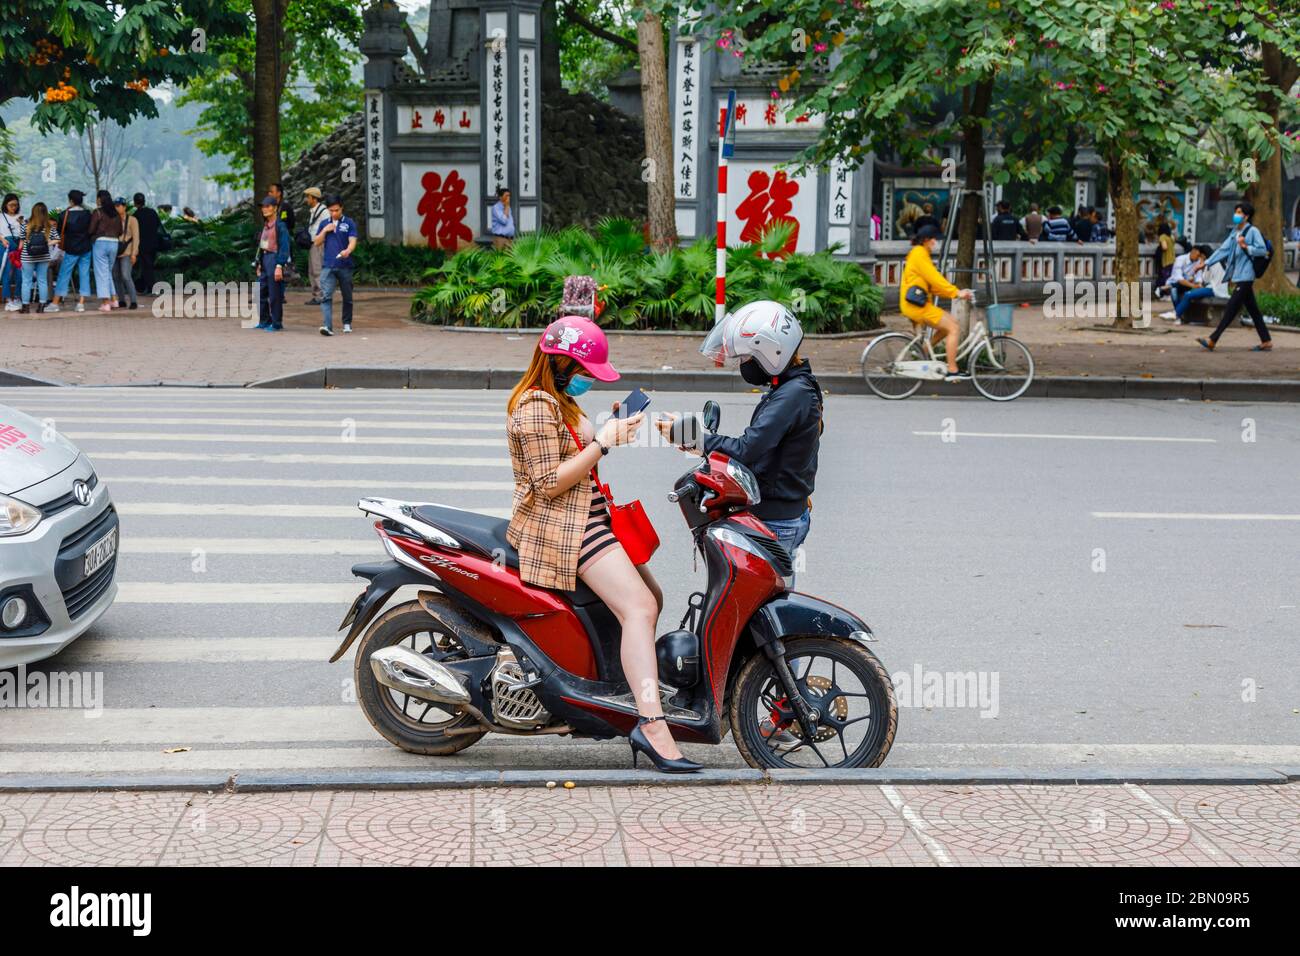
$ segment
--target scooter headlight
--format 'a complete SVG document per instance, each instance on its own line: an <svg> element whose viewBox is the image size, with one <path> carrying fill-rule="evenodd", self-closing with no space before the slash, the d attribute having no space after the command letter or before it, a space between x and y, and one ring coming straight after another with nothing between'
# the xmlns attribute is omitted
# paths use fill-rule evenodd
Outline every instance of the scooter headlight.
<svg viewBox="0 0 1300 956"><path fill-rule="evenodd" d="M746 494L750 507L757 504L762 500L756 478L748 468L734 461L729 461L727 468L728 475L739 484Z"/></svg>
<svg viewBox="0 0 1300 956"><path fill-rule="evenodd" d="M32 506L11 497L0 495L0 536L14 536L24 534L36 527L42 519L42 513Z"/></svg>

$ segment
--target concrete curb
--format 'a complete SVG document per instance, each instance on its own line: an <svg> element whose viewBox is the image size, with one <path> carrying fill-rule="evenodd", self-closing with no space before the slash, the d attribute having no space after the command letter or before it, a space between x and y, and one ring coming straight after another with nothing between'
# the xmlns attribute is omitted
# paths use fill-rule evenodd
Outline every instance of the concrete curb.
<svg viewBox="0 0 1300 956"><path fill-rule="evenodd" d="M1108 399L1162 399L1196 401L1300 402L1300 380L1167 379L1136 376L1043 376L1035 379L1025 397ZM248 384L250 388L330 387L335 388L410 388L499 389L512 387L522 373L521 369L495 369L368 367L326 367ZM616 392L626 388L629 382L657 391L752 392L752 388L730 370L655 369L625 371L619 383L596 387ZM864 380L857 373L822 373L817 376L829 394L871 394ZM948 385L940 382L925 382L916 394L952 397L978 397L969 384Z"/></svg>
<svg viewBox="0 0 1300 956"><path fill-rule="evenodd" d="M610 787L756 785L956 785L977 786L1000 785L1278 785L1300 782L1300 767L1154 767L1108 768L1099 766L1052 768L883 768L848 770L803 770L707 769L697 774L667 775L648 770L357 770L289 772L255 771L229 775L210 773L160 775L146 774L0 774L0 793L44 792L149 791L224 791L238 793L332 790L431 790L488 787L526 788L571 782L580 787Z"/></svg>
<svg viewBox="0 0 1300 956"><path fill-rule="evenodd" d="M67 386L68 383L51 379L47 379L26 373L22 373L8 369L0 368L0 387L21 386Z"/></svg>

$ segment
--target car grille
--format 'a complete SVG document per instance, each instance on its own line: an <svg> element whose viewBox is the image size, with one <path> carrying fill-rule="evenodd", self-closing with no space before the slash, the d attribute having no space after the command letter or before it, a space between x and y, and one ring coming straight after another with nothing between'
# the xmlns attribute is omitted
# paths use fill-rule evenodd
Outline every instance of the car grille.
<svg viewBox="0 0 1300 956"><path fill-rule="evenodd" d="M66 494L41 505L40 509L44 517L50 517L70 507L80 505L71 491ZM93 490L97 485L98 481L97 477L93 472L85 481L89 488Z"/></svg>
<svg viewBox="0 0 1300 956"><path fill-rule="evenodd" d="M87 611L110 586L115 572L116 555L90 576L60 590L62 595L69 618L74 620ZM64 539L60 547L60 564L65 565L71 560L79 560L80 553L110 530L116 522L115 509L110 505L99 517Z"/></svg>

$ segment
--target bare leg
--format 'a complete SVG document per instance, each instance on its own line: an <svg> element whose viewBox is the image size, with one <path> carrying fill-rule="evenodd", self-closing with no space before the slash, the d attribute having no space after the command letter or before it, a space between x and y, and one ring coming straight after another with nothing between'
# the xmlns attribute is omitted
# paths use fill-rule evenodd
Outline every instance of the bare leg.
<svg viewBox="0 0 1300 956"><path fill-rule="evenodd" d="M945 336L945 356L948 370L955 373L958 369L956 358L959 349L960 329L950 313L945 312L936 327L937 331Z"/></svg>
<svg viewBox="0 0 1300 956"><path fill-rule="evenodd" d="M660 598L650 589L638 568L632 565L622 547L610 548L581 574L582 579L607 605L619 621L622 629L621 660L624 674L633 693L638 711L645 718L662 715L658 683L658 669L654 645ZM642 728L653 747L662 756L672 759L682 756L665 721L657 721Z"/></svg>

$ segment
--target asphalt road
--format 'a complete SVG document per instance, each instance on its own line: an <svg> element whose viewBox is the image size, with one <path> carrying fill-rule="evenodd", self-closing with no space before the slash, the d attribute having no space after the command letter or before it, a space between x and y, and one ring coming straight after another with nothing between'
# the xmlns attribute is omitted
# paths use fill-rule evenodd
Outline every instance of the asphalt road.
<svg viewBox="0 0 1300 956"><path fill-rule="evenodd" d="M1293 406L1025 399L1003 406L976 399L913 399L899 403L831 396L812 526L799 588L857 610L878 633L877 651L898 682L905 706L889 766L1300 765L1300 596L1297 592L1299 510L1291 498L1300 464L1300 423ZM503 393L122 389L54 390L0 390L0 401L54 423L92 457L123 515L119 599L92 631L44 668L103 672L105 707L98 717L60 709L0 711L0 773L370 768L624 767L628 752L621 743L489 737L453 758L420 758L397 751L376 735L350 699L350 663L327 664L339 619L358 590L350 565L383 556L369 523L353 506L361 495L384 495L507 513L511 478L503 435ZM661 631L675 626L687 594L701 583L679 515L663 496L689 462L671 449L644 447L617 451L602 470L618 494L642 497L665 542L652 563L668 597ZM926 685L974 672L983 700L923 694ZM754 397L723 395L723 431L741 430ZM729 741L686 751L712 767L741 765ZM697 410L706 396L662 392L656 409Z"/></svg>

